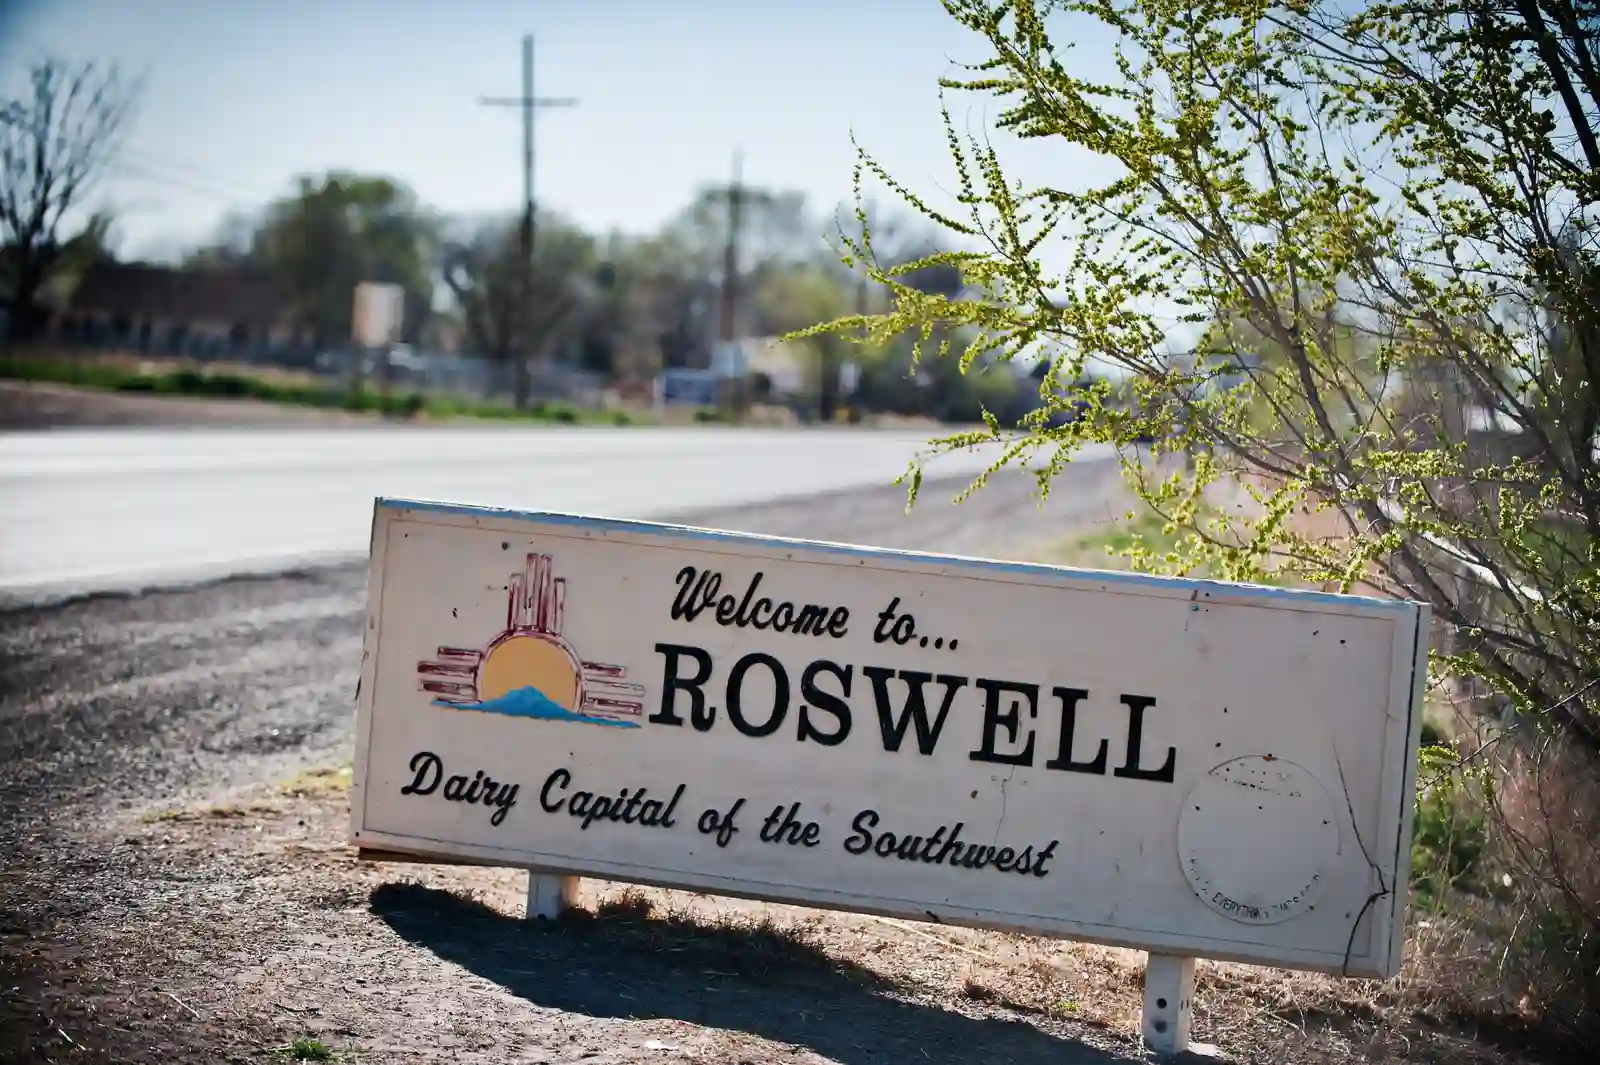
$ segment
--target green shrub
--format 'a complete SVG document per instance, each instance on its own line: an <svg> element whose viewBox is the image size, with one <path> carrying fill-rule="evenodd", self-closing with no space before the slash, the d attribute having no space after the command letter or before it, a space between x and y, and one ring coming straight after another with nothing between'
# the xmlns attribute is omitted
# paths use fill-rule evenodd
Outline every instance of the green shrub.
<svg viewBox="0 0 1600 1065"><path fill-rule="evenodd" d="M1411 852L1411 886L1415 906L1434 913L1444 905L1450 892L1481 894L1485 886L1481 871L1489 844L1490 808L1492 788L1487 772L1480 768L1462 769L1459 754L1452 746L1429 743L1419 748L1417 774L1418 783Z"/></svg>
<svg viewBox="0 0 1600 1065"><path fill-rule="evenodd" d="M395 416L411 419L420 414L427 406L426 396L416 391L400 396L381 396L377 402L381 410L386 416Z"/></svg>
<svg viewBox="0 0 1600 1065"><path fill-rule="evenodd" d="M204 374L194 370L185 369L166 375L161 391L169 391L182 394L209 394L211 382Z"/></svg>
<svg viewBox="0 0 1600 1065"><path fill-rule="evenodd" d="M271 402L359 412L375 412L411 419L429 411L441 417L467 416L484 419L532 420L569 425L589 420L586 414L570 403L544 401L522 411L503 404L478 403L451 397L431 398L415 391L401 396L389 396L364 388L356 393L315 384L280 382L247 374L187 368L157 373L68 358L11 359L0 359L0 378L71 385L119 392L236 399L253 398ZM629 412L618 410L602 416L613 425L623 426L637 423ZM721 416L715 410L696 413L696 421L721 421Z"/></svg>

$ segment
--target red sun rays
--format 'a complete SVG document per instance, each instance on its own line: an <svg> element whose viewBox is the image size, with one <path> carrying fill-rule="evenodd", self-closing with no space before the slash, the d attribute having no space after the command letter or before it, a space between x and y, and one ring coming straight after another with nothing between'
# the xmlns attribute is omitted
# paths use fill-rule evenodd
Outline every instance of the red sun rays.
<svg viewBox="0 0 1600 1065"><path fill-rule="evenodd" d="M535 635L566 645L563 635L567 580L555 577L550 554L528 553L524 570L511 576L508 589L506 627L489 646L515 635ZM434 660L418 662L421 689L437 696L440 702L469 703L478 701L477 679L486 651L441 645ZM637 716L643 713L644 686L626 682L625 666L581 660L581 711L606 716Z"/></svg>

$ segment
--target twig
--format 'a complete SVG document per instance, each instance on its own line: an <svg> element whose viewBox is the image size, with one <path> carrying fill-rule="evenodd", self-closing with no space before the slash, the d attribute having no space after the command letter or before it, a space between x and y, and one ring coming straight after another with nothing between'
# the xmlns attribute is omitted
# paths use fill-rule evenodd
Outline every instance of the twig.
<svg viewBox="0 0 1600 1065"><path fill-rule="evenodd" d="M862 915L873 921L889 925L947 947L963 951L978 958L998 965L1003 964L995 957L960 943L932 935L906 922L872 915Z"/></svg>
<svg viewBox="0 0 1600 1065"><path fill-rule="evenodd" d="M161 992L173 1000L179 1006L191 1014L194 1018L198 1020L202 1019L200 1014L195 1010L169 991Z"/></svg>
<svg viewBox="0 0 1600 1065"><path fill-rule="evenodd" d="M1510 733L1510 729L1503 729L1486 740L1470 753L1459 758L1433 776L1419 788L1419 793L1426 793L1444 779L1472 762ZM1535 716L1547 716L1600 685L1600 674L1589 681L1560 700L1538 712Z"/></svg>
<svg viewBox="0 0 1600 1065"><path fill-rule="evenodd" d="M1505 967L1513 944L1517 942L1517 937L1523 922L1527 916L1531 905L1531 901L1524 905L1505 944L1496 972L1497 979L1503 977Z"/></svg>

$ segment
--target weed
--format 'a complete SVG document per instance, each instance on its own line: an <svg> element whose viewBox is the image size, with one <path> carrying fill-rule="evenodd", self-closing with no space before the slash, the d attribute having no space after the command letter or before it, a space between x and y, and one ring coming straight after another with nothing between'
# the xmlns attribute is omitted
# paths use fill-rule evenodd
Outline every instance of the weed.
<svg viewBox="0 0 1600 1065"><path fill-rule="evenodd" d="M1455 762L1455 750L1445 746L1424 746L1418 751L1419 779L1434 782L1417 796L1411 856L1413 901L1421 910L1438 912L1448 892L1480 893L1483 887L1479 873L1489 841L1488 809L1481 795L1481 781L1444 771Z"/></svg>
<svg viewBox="0 0 1600 1065"><path fill-rule="evenodd" d="M266 803L254 802L245 805L235 804L219 805L193 809L153 811L141 815L141 821L146 824L169 823L188 823L209 820L233 820L253 816L276 813L278 809Z"/></svg>
<svg viewBox="0 0 1600 1065"><path fill-rule="evenodd" d="M967 998L974 1001L993 1001L999 997L997 992L969 975L964 981L962 987L962 994Z"/></svg>
<svg viewBox="0 0 1600 1065"><path fill-rule="evenodd" d="M309 1037L300 1037L292 1043L285 1046L273 1048L274 1053L291 1060L324 1062L335 1060L335 1052L319 1040Z"/></svg>
<svg viewBox="0 0 1600 1065"><path fill-rule="evenodd" d="M282 784L279 790L286 796L314 798L341 794L348 791L352 777L352 767L348 764L334 767L316 767L302 771Z"/></svg>
<svg viewBox="0 0 1600 1065"><path fill-rule="evenodd" d="M596 916L603 918L621 918L639 920L648 919L653 911L653 905L643 891L636 887L628 887L618 894L602 900L596 908Z"/></svg>
<svg viewBox="0 0 1600 1065"><path fill-rule="evenodd" d="M1171 531L1164 520L1153 513L1146 512L1130 520L1079 538L1076 545L1079 551L1096 552L1119 559L1127 555L1129 551L1141 545L1155 554L1163 554L1175 547L1178 539L1176 531Z"/></svg>

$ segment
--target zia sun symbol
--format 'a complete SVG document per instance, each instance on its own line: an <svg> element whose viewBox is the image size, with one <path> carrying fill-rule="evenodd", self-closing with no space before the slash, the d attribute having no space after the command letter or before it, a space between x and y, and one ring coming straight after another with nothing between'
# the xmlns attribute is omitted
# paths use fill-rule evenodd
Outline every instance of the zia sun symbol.
<svg viewBox="0 0 1600 1065"><path fill-rule="evenodd" d="M436 659L417 663L421 689L434 695L433 706L530 718L628 728L641 727L644 686L625 682L626 667L584 661L562 634L566 596L566 580L554 577L550 555L528 554L525 570L510 577L506 628L482 650L439 646Z"/></svg>

